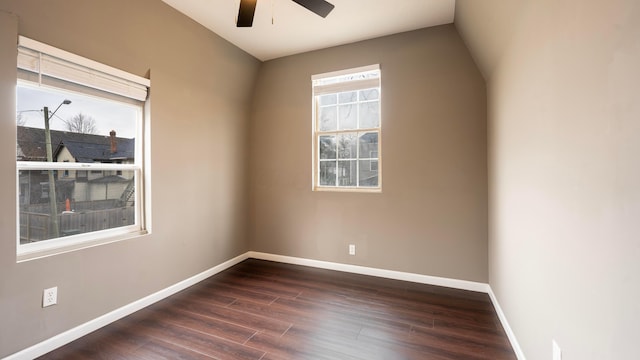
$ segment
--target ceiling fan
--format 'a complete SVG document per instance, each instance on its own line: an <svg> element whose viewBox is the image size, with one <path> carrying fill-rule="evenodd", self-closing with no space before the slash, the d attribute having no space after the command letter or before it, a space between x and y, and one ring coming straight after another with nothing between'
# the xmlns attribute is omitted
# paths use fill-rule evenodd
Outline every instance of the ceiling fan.
<svg viewBox="0 0 640 360"><path fill-rule="evenodd" d="M252 26L257 0L241 0L237 20L237 27L250 27ZM324 0L291 0L324 18L334 9L334 5Z"/></svg>

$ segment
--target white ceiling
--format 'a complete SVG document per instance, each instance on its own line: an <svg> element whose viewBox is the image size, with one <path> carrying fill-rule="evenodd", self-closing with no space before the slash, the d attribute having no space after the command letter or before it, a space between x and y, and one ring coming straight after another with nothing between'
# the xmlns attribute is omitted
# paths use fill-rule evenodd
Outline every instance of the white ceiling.
<svg viewBox="0 0 640 360"><path fill-rule="evenodd" d="M304 52L427 27L450 23L454 21L455 0L327 0L335 5L335 9L324 19L290 0L258 0L252 28L237 28L235 24L240 0L162 0L166 3L260 60L267 60Z"/></svg>

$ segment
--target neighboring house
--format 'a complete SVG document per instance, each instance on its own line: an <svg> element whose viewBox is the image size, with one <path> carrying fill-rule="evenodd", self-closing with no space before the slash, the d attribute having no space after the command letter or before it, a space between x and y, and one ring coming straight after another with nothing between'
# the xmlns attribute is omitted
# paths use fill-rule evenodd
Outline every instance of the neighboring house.
<svg viewBox="0 0 640 360"><path fill-rule="evenodd" d="M109 136L77 133L51 130L51 140L54 162L107 163L117 163L128 164L134 162L135 139L121 138L116 137L116 133L112 131ZM57 171L56 180L56 190L59 200L66 199L77 201L119 199L133 180L133 173L123 173L119 171L103 171L99 170L85 171ZM17 126L17 161L46 161L45 133L43 129ZM20 205L36 204L48 202L48 173L44 171L30 171L20 175Z"/></svg>
<svg viewBox="0 0 640 360"><path fill-rule="evenodd" d="M117 138L115 131L111 131L109 137L88 135L82 141L72 140L62 140L54 152L53 156L56 162L106 163L133 164L135 146L134 139ZM79 171L68 170L58 172L58 182L66 189L65 198L72 198L76 201L88 201L102 199L119 199L127 187L133 180L134 172L87 170ZM64 186L66 182L74 186Z"/></svg>

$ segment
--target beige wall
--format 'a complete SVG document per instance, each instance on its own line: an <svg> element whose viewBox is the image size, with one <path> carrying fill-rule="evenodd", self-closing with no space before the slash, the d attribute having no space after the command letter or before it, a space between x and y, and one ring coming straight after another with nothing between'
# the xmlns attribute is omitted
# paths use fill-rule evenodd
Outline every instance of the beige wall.
<svg viewBox="0 0 640 360"><path fill-rule="evenodd" d="M485 83L453 26L447 25L269 61L262 65L256 86L251 127L251 250L270 253L475 281L487 282L486 141ZM311 119L311 75L366 65L379 63L382 70L382 138L383 190L382 194L312 192ZM348 243L356 244L358 254L351 258L347 253Z"/></svg>
<svg viewBox="0 0 640 360"><path fill-rule="evenodd" d="M246 220L248 108L259 62L157 0L48 0L1 0L0 5L0 166L0 203L4 204L0 213L0 357L13 353L189 277L247 251ZM15 121L16 40L18 34L23 35L142 76L151 73L151 134L153 235L97 247L24 263L16 264L15 165ZM45 309L41 308L42 289L58 285L58 305Z"/></svg>
<svg viewBox="0 0 640 360"><path fill-rule="evenodd" d="M551 359L551 341L555 338L563 351L563 360L637 359L640 310L640 142L640 2L633 0L592 1L572 0L537 0L508 2L497 0L457 0L456 24L487 78L489 133L490 234L489 253L490 283L528 359Z"/></svg>

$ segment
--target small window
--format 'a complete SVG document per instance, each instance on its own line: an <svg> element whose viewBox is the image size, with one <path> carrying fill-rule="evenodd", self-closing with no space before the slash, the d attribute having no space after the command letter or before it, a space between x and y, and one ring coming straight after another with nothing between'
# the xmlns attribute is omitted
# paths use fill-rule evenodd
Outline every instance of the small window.
<svg viewBox="0 0 640 360"><path fill-rule="evenodd" d="M313 127L314 131L313 140L313 182L313 190L381 191L380 149L381 123L380 109L381 99L380 70L378 65L312 76L314 105Z"/></svg>
<svg viewBox="0 0 640 360"><path fill-rule="evenodd" d="M145 102L149 80L135 76L20 36L18 47L17 112L17 163L20 197L17 208L18 216L18 257L24 259L44 253L55 253L57 249L76 248L89 241L93 244L102 240L109 241L118 236L145 232L144 186L143 177Z"/></svg>

